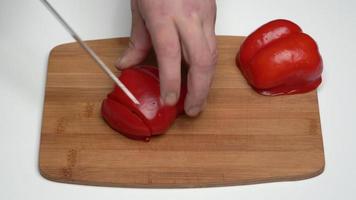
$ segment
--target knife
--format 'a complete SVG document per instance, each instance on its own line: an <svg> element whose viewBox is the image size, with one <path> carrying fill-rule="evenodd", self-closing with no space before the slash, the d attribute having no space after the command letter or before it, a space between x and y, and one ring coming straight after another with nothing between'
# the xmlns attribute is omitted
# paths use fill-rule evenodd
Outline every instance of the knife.
<svg viewBox="0 0 356 200"><path fill-rule="evenodd" d="M136 98L130 91L113 73L109 68L99 57L87 44L83 42L81 38L78 35L51 5L47 0L41 0L42 2L48 9L56 18L65 28L71 35L80 45L92 58L111 79L117 84L119 88L123 90L123 91L134 103L139 105L140 104L138 100Z"/></svg>

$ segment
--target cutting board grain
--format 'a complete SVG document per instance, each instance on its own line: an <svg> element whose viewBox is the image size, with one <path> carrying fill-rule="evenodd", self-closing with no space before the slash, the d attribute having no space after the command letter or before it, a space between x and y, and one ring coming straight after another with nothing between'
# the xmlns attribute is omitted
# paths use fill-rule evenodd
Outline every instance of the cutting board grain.
<svg viewBox="0 0 356 200"><path fill-rule="evenodd" d="M101 102L112 89L113 84L84 51L75 43L61 45L54 48L50 53L45 98L39 160L40 173L47 179L60 182L94 185L130 187L205 187L260 183L265 182L298 180L312 177L321 173L324 168L324 157L317 96L317 92L290 96L268 97L257 94L248 86L234 62L236 53L244 37L220 36L218 40L219 58L215 79L208 100L206 109L198 118L192 119L185 116L179 117L166 135L154 138L150 142L134 141L120 135L106 125L100 114ZM88 41L88 43L113 70L115 60L129 43L127 38ZM145 62L155 63L153 55Z"/></svg>

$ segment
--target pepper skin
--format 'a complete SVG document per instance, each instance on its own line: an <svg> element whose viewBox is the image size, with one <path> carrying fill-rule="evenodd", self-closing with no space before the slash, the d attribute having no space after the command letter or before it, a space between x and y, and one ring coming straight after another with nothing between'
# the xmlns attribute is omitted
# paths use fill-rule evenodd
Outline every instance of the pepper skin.
<svg viewBox="0 0 356 200"><path fill-rule="evenodd" d="M321 82L321 75L323 67L323 62L316 43L310 36L302 32L301 28L291 21L279 19L270 22L260 27L245 39L236 58L236 63L249 84L259 93L263 95L273 96L278 95L304 93L313 90L319 86Z"/></svg>
<svg viewBox="0 0 356 200"><path fill-rule="evenodd" d="M171 125L179 114L184 113L184 100L186 93L186 86L182 85L180 98L176 106L164 106L160 100L160 90L158 69L151 66L139 66L123 70L119 78L140 102L140 105L137 105L132 102L123 91L116 86L113 90L102 103L102 115L105 120L113 129L126 136L132 139L148 141L151 137L151 136L164 134L164 133Z"/></svg>

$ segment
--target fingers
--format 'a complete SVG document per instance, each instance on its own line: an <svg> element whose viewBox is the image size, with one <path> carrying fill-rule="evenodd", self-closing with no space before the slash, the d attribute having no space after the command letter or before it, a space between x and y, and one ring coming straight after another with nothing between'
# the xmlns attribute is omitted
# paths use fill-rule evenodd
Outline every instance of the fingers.
<svg viewBox="0 0 356 200"><path fill-rule="evenodd" d="M203 27L204 33L208 42L209 47L211 52L211 54L215 56L215 62L217 59L217 54L215 29L216 17L216 4L214 0L210 5L209 13L205 19L203 23Z"/></svg>
<svg viewBox="0 0 356 200"><path fill-rule="evenodd" d="M161 92L161 98L166 105L175 105L180 95L181 77L180 69L181 65L181 54L183 54L190 67L188 74L188 91L185 102L185 110L188 115L193 116L197 115L202 109L208 95L215 68L216 60L216 49L215 30L214 32L216 7L214 0L204 1L192 1L186 4L180 5L183 2L177 1L146 1L132 0L132 14L133 22L130 45L116 65L120 68L125 68L136 64L144 60L153 44L156 54L159 68ZM139 7L141 15L137 12ZM145 19L145 24L143 18Z"/></svg>
<svg viewBox="0 0 356 200"><path fill-rule="evenodd" d="M181 76L181 58L180 43L178 34L174 23L168 19L154 23L148 24L148 28L152 39L153 46L155 50L158 62L159 70L161 93L161 97L165 105L175 105L180 96Z"/></svg>
<svg viewBox="0 0 356 200"><path fill-rule="evenodd" d="M199 114L203 108L212 82L213 76L215 70L216 58L216 46L214 30L211 26L204 27L204 24L197 20L194 22L182 22L178 23L179 31L185 51L185 57L190 66L188 74L188 80L187 84L188 88L188 91L185 102L185 109L186 113L190 116L195 116Z"/></svg>
<svg viewBox="0 0 356 200"><path fill-rule="evenodd" d="M138 64L143 61L149 52L150 49L152 45L151 44L150 37L147 30L141 15L140 14L138 10L137 1L138 0L132 0L131 2L132 18L132 22L131 35L128 48L124 51L120 58L116 61L116 66L120 69L128 68L129 67Z"/></svg>

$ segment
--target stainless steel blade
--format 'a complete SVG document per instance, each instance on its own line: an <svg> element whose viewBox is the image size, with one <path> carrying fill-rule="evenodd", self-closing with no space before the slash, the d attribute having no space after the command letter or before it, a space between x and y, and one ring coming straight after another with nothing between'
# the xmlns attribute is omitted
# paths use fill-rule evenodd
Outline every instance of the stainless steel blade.
<svg viewBox="0 0 356 200"><path fill-rule="evenodd" d="M96 62L107 75L117 84L119 88L121 88L126 95L136 104L140 104L138 100L136 98L131 92L113 73L109 68L100 58L86 43L84 43L78 35L69 25L60 15L47 0L41 0L42 2L48 9L56 18L66 29L71 35L80 45Z"/></svg>

